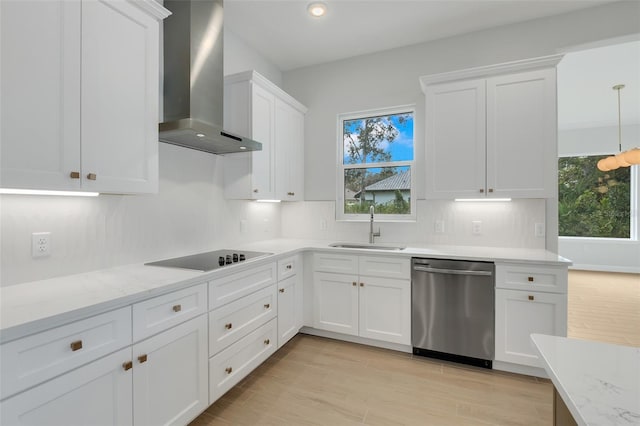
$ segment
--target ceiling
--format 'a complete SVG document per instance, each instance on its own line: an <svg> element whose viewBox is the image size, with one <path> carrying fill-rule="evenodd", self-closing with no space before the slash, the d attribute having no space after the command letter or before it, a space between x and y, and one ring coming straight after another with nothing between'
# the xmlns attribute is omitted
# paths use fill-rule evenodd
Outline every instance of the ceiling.
<svg viewBox="0 0 640 426"><path fill-rule="evenodd" d="M313 18L306 12L311 0L225 0L225 27L262 54L267 59L283 71L337 60L499 26L573 11L599 5L613 0L412 0L325 0L329 10L324 18Z"/></svg>

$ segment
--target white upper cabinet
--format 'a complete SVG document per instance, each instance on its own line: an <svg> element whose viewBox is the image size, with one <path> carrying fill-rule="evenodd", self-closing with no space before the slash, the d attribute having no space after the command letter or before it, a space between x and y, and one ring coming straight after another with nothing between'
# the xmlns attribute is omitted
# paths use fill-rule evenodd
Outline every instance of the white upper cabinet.
<svg viewBox="0 0 640 426"><path fill-rule="evenodd" d="M426 98L426 194L428 198L472 198L485 197L544 198L553 196L556 190L557 150L556 79L555 66L562 56L556 55L549 57L422 77L420 79Z"/></svg>
<svg viewBox="0 0 640 426"><path fill-rule="evenodd" d="M153 0L135 1L122 0L110 1L97 0L67 1L17 1L7 0L0 5L1 27L1 86L2 90L1 119L1 152L2 170L0 186L8 188L97 191L108 193L135 193L158 192L158 118L160 22L170 13Z"/></svg>
<svg viewBox="0 0 640 426"><path fill-rule="evenodd" d="M224 106L224 126L227 131L256 140L262 144L262 150L249 153L225 154L225 197L232 199L278 199L288 201L302 200L304 183L303 167L304 155L304 121L305 107L255 71L249 71L225 77Z"/></svg>

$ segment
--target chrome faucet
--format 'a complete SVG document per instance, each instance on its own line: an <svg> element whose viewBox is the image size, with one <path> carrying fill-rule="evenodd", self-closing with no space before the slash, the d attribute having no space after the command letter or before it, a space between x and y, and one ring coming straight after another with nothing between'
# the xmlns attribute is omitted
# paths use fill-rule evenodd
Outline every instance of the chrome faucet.
<svg viewBox="0 0 640 426"><path fill-rule="evenodd" d="M369 243L372 244L376 241L374 241L375 237L379 237L381 236L380 229L379 227L377 232L374 232L374 207L372 204L369 211L370 213L370 222Z"/></svg>

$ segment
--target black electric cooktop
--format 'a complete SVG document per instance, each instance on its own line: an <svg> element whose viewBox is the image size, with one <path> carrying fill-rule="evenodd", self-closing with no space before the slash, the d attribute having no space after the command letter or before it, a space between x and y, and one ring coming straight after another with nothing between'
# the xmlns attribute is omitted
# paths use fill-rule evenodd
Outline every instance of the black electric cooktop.
<svg viewBox="0 0 640 426"><path fill-rule="evenodd" d="M195 270L205 272L221 268L226 266L269 255L273 253L236 250L231 250L225 249L181 257L146 263L144 265L170 267Z"/></svg>

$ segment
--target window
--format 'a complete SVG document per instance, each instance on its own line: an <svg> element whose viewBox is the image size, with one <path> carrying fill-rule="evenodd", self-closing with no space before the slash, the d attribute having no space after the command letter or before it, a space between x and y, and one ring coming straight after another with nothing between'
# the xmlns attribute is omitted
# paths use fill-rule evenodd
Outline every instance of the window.
<svg viewBox="0 0 640 426"><path fill-rule="evenodd" d="M581 156L559 158L559 236L614 238L631 238L631 175L632 171L630 167L624 167L608 172L602 172L597 169L597 162L607 156Z"/></svg>
<svg viewBox="0 0 640 426"><path fill-rule="evenodd" d="M414 164L414 106L396 108L341 115L339 119L339 138L338 181L336 211L338 220L368 220L370 207L374 206L376 214L383 220L415 220L414 177L411 172Z"/></svg>

